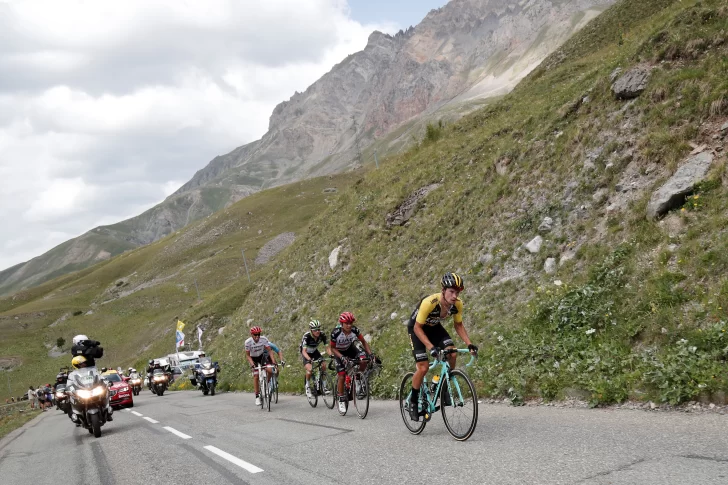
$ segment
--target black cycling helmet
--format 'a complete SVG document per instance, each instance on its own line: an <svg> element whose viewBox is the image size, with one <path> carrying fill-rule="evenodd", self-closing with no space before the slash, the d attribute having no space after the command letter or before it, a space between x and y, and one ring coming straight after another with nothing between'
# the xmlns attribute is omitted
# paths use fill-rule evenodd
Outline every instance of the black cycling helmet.
<svg viewBox="0 0 728 485"><path fill-rule="evenodd" d="M102 373L107 371L108 369L106 367L102 367L101 370Z"/></svg>
<svg viewBox="0 0 728 485"><path fill-rule="evenodd" d="M154 360L152 359L150 359L148 363L150 364L148 365L152 365L154 364Z"/></svg>
<svg viewBox="0 0 728 485"><path fill-rule="evenodd" d="M441 280L442 289L451 288L461 291L464 289L464 283L462 278L458 274L449 272L445 273Z"/></svg>

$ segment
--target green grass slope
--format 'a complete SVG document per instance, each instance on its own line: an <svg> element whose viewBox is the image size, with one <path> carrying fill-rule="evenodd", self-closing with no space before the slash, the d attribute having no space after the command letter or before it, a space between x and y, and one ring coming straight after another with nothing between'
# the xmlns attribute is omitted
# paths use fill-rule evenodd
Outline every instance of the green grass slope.
<svg viewBox="0 0 728 485"><path fill-rule="evenodd" d="M109 260L18 293L0 300L0 368L12 368L10 378L13 394L20 394L27 386L52 381L59 367L70 364L68 351L73 334L85 333L101 341L106 355L100 363L106 366L141 366L147 358L169 354L174 348L174 325L178 318L194 323L204 319L207 328L205 338L217 335L217 329L223 326L251 288L245 273L241 250L244 250L253 283L269 277L270 266L255 263L259 250L269 241L285 231L301 234L312 217L324 210L357 175L345 174L333 177L324 177L273 189L247 197L236 204L150 245L127 252ZM189 325L188 342L195 345L194 327ZM0 387L0 399L7 397L7 385ZM60 350L55 348L58 338L64 338L65 344ZM203 299L198 301L195 283ZM336 187L336 192L324 190Z"/></svg>
<svg viewBox="0 0 728 485"><path fill-rule="evenodd" d="M413 366L403 322L419 298L435 290L441 273L450 269L466 274L466 325L483 352L472 374L482 392L511 398L585 396L595 404L638 398L674 403L695 398L723 400L727 385L724 371L728 345L725 329L728 205L720 127L728 114L726 22L727 2L649 0L618 2L550 57L509 95L425 140L421 145L361 178L280 257L268 280L254 287L214 349L226 364L240 365L241 345L252 322L261 325L274 340L292 352L309 318L317 317L333 327L338 312L352 310L375 347L385 358L386 368L375 388L379 394L393 397L399 376ZM686 207L657 222L645 219L648 197L700 143L717 152L710 178ZM613 69L647 65L653 70L647 90L634 103L616 100L610 89ZM385 216L416 190L433 182L442 184L418 204L418 210L406 225L386 228ZM538 234L538 226L547 215L555 221L539 253L534 256L522 247ZM549 256L562 261L554 275L544 273L544 262ZM341 263L332 271L328 264L329 253L341 245ZM250 385L237 374L228 382L234 387Z"/></svg>

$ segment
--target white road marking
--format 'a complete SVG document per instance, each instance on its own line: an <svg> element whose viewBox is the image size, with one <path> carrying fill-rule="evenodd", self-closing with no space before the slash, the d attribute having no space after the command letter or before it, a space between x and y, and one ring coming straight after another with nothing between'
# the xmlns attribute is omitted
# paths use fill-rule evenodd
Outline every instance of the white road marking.
<svg viewBox="0 0 728 485"><path fill-rule="evenodd" d="M131 411L131 413L137 416L141 417L144 415L136 411Z"/></svg>
<svg viewBox="0 0 728 485"><path fill-rule="evenodd" d="M160 422L149 417L142 418L154 424L158 424Z"/></svg>
<svg viewBox="0 0 728 485"><path fill-rule="evenodd" d="M219 456L244 469L251 473L259 473L263 471L263 469L257 467L213 446L205 446L204 448L213 453Z"/></svg>
<svg viewBox="0 0 728 485"><path fill-rule="evenodd" d="M127 408L126 408L122 409L122 410L128 413L132 411L131 410Z"/></svg>
<svg viewBox="0 0 728 485"><path fill-rule="evenodd" d="M162 428L184 439L191 439L192 437L177 430L173 428L166 426Z"/></svg>

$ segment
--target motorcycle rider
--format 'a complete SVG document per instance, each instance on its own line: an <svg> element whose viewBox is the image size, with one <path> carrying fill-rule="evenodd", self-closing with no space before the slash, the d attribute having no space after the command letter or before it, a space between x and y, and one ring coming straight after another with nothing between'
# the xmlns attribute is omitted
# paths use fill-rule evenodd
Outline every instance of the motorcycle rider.
<svg viewBox="0 0 728 485"><path fill-rule="evenodd" d="M59 372L56 377L56 381L53 386L53 388L54 392L55 392L58 386L61 385L66 385L68 378L68 377L65 373Z"/></svg>
<svg viewBox="0 0 728 485"><path fill-rule="evenodd" d="M73 378L78 369L86 368L93 372L97 372L95 359L103 357L103 347L100 346L100 342L89 339L85 334L73 336L72 343L71 353L74 357L72 360L72 365L75 370L69 374L67 381L73 382ZM113 409L111 408L109 395L107 392L106 403L106 421L113 421ZM71 413L71 420L78 425L81 425L78 421L75 413ZM74 386L71 384L71 392Z"/></svg>
<svg viewBox="0 0 728 485"><path fill-rule="evenodd" d="M88 372L99 372L95 369L87 365L87 359L81 355L72 358L72 367L75 369L88 369ZM108 392L106 395L106 421L113 421L113 410L110 405L110 398ZM82 424L78 419L76 410L73 405L73 401L71 401L72 412L69 417L78 427ZM68 392L72 392L76 389L73 384L75 375L79 373L75 370L70 373L68 379L71 383L68 388Z"/></svg>

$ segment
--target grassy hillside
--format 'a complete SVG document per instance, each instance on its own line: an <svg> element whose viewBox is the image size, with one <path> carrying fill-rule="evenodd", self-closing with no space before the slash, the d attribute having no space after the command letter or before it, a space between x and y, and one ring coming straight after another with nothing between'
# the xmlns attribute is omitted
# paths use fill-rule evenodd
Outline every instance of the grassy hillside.
<svg viewBox="0 0 728 485"><path fill-rule="evenodd" d="M335 200L356 174L345 174L334 177L324 177L273 189L248 197L233 205L153 244L127 252L112 259L0 300L0 368L12 367L11 382L14 394L18 394L31 385L52 380L59 367L70 364L68 351L73 334L86 333L101 341L106 350L102 364L108 366L140 366L148 358L167 354L174 349L174 325L178 317L190 323L188 341L196 346L193 323L205 318L205 338L212 338L241 303L251 287L246 277L241 252L244 248L253 283L266 279L271 267L254 263L260 249L278 234L289 232L299 235L313 217ZM0 399L7 397L7 385L0 386ZM55 347L59 336L67 342L60 350ZM197 300L196 281L203 301Z"/></svg>
<svg viewBox="0 0 728 485"><path fill-rule="evenodd" d="M251 382L242 366L242 345L251 324L257 324L292 357L309 318L320 318L331 330L339 311L352 310L386 365L374 388L380 396L393 396L401 373L414 367L403 323L419 298L436 290L441 273L450 269L465 274L465 321L473 340L481 346L481 359L471 373L482 393L510 397L515 404L528 397L559 398L578 394L597 404L635 398L674 403L697 398L723 401L728 384L724 370L728 353L724 307L728 310L728 194L725 187L724 123L728 120L728 33L728 0L647 0L618 2L551 56L510 94L444 129L432 126L422 143L400 156L390 157L379 170L349 175L350 187L323 204L319 182L317 203L308 210L280 189L265 191L157 243L17 296L20 303L0 299L0 356L22 355L25 363L17 372L28 378L50 368L43 343L82 330L108 341L109 362L137 362L171 348L172 323L179 314L190 323L205 322L213 335L225 328L209 347L224 367L223 388L250 388ZM709 177L682 207L659 221L647 220L645 207L651 195L699 145L716 156ZM285 229L298 232L296 241L267 265L260 266L249 286L240 277L239 246L252 249ZM652 70L646 91L635 101L618 101L610 90L615 68L627 70L639 64ZM249 232L225 233L207 243L212 228L255 226L246 216L253 199L277 227L259 240ZM441 184L416 205L416 212L405 225L388 227L385 218L416 190L431 184ZM289 390L300 387L301 369L297 365L282 381ZM47 325L68 312L90 310L95 314L74 316L51 328ZM539 233L544 241L535 255L523 247ZM205 302L196 305L193 278L197 277ZM331 270L328 255L340 245L339 264ZM557 262L554 275L543 270L549 257ZM113 299L152 281L156 286ZM539 229L546 216L552 219L551 229Z"/></svg>
<svg viewBox="0 0 728 485"><path fill-rule="evenodd" d="M728 85L725 77L727 2L650 0L618 3L572 39L506 97L425 140L421 145L361 178L284 253L266 285L257 285L235 315L235 329L215 344L224 359L233 364L252 320L287 348L293 348L309 317L318 317L332 327L339 311L352 310L387 364L376 391L392 397L400 374L413 366L403 322L419 297L436 290L438 278L447 269L466 274L466 323L483 352L474 375L482 392L520 400L526 397L558 398L573 394L585 396L595 404L631 397L676 402L696 398L722 400L726 389L725 360L728 349L724 326L727 284L724 274L728 221L726 192L722 182L725 158L721 149L726 134L719 129L728 114ZM712 175L688 205L659 222L646 220L645 208L651 194L692 151L692 143L717 150ZM641 63L653 69L647 90L635 102L618 101L612 93L610 75L616 67L628 69ZM431 183L443 184L427 196L408 224L387 229L384 217L416 190ZM555 224L536 255L523 249L547 215ZM343 262L333 271L327 257L336 246L342 246ZM551 256L562 263L553 276L543 272L544 261Z"/></svg>

